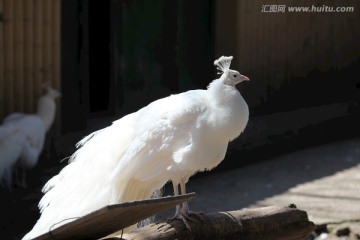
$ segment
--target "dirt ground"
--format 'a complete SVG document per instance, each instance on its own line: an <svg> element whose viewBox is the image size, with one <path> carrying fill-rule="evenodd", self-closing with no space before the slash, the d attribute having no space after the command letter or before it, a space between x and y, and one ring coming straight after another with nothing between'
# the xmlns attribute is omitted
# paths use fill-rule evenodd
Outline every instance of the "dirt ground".
<svg viewBox="0 0 360 240"><path fill-rule="evenodd" d="M189 192L197 192L197 197L189 203L192 210L199 211L219 211L275 205L282 205L287 206L293 202L300 209L307 211L310 220L318 226L317 231L308 239L360 239L360 137L332 143L282 155L272 159L237 169L200 178L190 179L188 186Z"/></svg>

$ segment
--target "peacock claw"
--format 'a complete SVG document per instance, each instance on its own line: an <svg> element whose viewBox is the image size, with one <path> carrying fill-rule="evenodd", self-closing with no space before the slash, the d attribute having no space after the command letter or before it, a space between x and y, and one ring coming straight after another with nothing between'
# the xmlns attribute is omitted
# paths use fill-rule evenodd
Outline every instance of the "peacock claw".
<svg viewBox="0 0 360 240"><path fill-rule="evenodd" d="M179 215L176 215L168 220L171 220L169 221L174 220L181 220L184 224L187 230L189 230L191 233L191 229L187 221L188 220L192 221L191 219L187 219L187 217L181 214L177 214Z"/></svg>
<svg viewBox="0 0 360 240"><path fill-rule="evenodd" d="M169 219L168 220L168 221L175 220L181 220L184 224L187 227L185 228L191 232L191 229L188 223L188 221L192 222L196 222L195 218L201 220L199 221L204 222L203 213L201 212L182 211L181 211L179 211L175 216Z"/></svg>

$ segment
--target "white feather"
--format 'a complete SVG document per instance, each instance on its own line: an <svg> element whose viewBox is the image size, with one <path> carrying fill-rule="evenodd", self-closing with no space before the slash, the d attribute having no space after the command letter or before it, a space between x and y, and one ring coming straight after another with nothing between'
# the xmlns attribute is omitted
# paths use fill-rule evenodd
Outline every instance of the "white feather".
<svg viewBox="0 0 360 240"><path fill-rule="evenodd" d="M187 180L198 171L210 170L219 164L224 158L229 141L238 136L244 129L247 123L249 114L247 105L235 86L239 81L238 77L233 78L229 71L237 72L233 70L227 70L220 78L213 81L207 90L193 90L154 101L147 106L114 122L111 126L91 134L78 143L79 148L71 157L68 165L56 176L49 181L43 189L45 194L39 204L42 215L33 228L22 240L27 240L49 231L53 225L58 223L63 224L62 220L80 217L97 209L107 205L148 198L168 181L178 183L183 179Z"/></svg>

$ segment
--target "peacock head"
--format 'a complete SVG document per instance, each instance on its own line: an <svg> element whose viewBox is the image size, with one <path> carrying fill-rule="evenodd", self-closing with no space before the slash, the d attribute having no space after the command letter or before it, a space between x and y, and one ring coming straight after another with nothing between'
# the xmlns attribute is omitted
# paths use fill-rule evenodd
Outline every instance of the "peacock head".
<svg viewBox="0 0 360 240"><path fill-rule="evenodd" d="M44 94L48 97L53 98L51 99L56 99L60 97L61 97L61 93L57 90L51 87L50 82L46 82L42 84L42 87L46 90L46 94Z"/></svg>
<svg viewBox="0 0 360 240"><path fill-rule="evenodd" d="M214 61L214 65L218 67L216 68L220 71L219 74L222 74L221 79L223 79L224 83L230 85L234 86L239 83L243 81L249 81L250 79L246 76L239 73L238 71L230 69L231 60L234 58L231 56L227 57L223 56L218 59Z"/></svg>

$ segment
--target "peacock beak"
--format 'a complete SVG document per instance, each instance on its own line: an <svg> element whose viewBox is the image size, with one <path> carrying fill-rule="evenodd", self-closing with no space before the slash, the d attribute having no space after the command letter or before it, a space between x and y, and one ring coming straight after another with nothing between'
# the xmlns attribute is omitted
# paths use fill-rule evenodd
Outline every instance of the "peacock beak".
<svg viewBox="0 0 360 240"><path fill-rule="evenodd" d="M250 80L247 76L243 75L241 75L240 79L243 81L250 81Z"/></svg>

